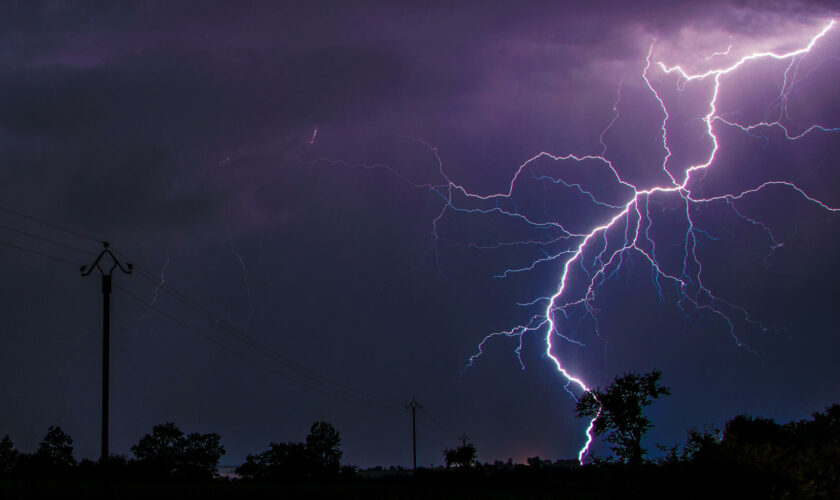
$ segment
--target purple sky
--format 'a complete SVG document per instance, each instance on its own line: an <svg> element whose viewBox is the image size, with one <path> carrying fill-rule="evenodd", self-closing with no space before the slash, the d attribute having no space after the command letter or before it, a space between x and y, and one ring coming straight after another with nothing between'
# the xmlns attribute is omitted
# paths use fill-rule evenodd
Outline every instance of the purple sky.
<svg viewBox="0 0 840 500"><path fill-rule="evenodd" d="M477 446L480 459L573 458L585 439L562 378L544 354L544 331L525 336L517 359L518 338L492 337L469 369L461 371L485 335L525 323L540 310L516 305L556 292L566 256L501 279L493 277L575 247L556 227L535 227L500 211L585 234L618 213L549 178L580 185L606 204L625 205L632 194L600 160L578 163L540 158L521 171L510 198L486 202L454 194L442 218L450 181L479 196L507 191L520 165L539 153L607 156L622 179L644 189L665 184L661 105L641 77L652 42L655 60L696 70L758 50L790 50L803 46L835 16L829 2L714 2L680 9L664 2L615 3L532 2L516 7L473 2L441 3L219 2L33 2L0 8L0 206L110 242L116 250L253 339L317 376L377 395L388 408L324 395L292 379L288 368L216 327L137 274L114 282L225 346L224 350L116 290L113 296L111 450L122 454L155 424L173 420L185 431L219 432L228 453L221 462L235 464L274 441L303 440L312 420L329 420L341 431L346 463L410 465L410 419L403 407L414 396L425 406L418 416L418 463L435 465L465 431ZM649 409L655 426L646 445L681 443L688 427L716 424L744 412L788 421L840 401L836 312L840 216L777 184L740 200L692 206L698 255L708 289L751 315L728 309L740 348L720 315L682 305L674 285L661 280L661 300L649 264L638 251L628 253L589 304L594 316L570 309L558 328L587 348L556 340L554 354L593 387L625 371L659 369L674 393ZM49 425L60 425L75 439L77 457L97 458L99 448L101 295L97 278L80 279L77 267L1 246L4 325L0 337L0 435L8 433L23 451L32 451ZM778 127L746 132L718 121L714 125L719 147L714 163L687 185L695 199L735 194L769 181L789 181L830 207L840 207L840 133L816 131L791 142ZM840 29L833 29L791 71L782 123L796 136L812 124L840 128ZM713 144L704 125L713 82L707 79L677 90L677 79L652 68L649 78L669 111L670 171L677 177L709 156ZM777 119L788 60L750 63L721 79L717 113L729 122L744 124ZM679 273L685 256L685 201L677 195L650 197L651 236L664 270ZM97 243L0 211L0 224L96 253ZM0 241L83 264L93 259L79 252L0 228ZM578 266L571 285L585 287L585 266ZM702 60L733 45L731 55Z"/></svg>

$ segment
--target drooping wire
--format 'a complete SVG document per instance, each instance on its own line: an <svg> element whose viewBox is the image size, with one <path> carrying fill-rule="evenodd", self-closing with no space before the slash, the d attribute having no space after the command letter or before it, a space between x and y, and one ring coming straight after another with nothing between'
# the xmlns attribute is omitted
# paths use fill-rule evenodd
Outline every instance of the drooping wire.
<svg viewBox="0 0 840 500"><path fill-rule="evenodd" d="M43 253L39 251L27 248L14 244L0 241L0 245L11 248L48 259L65 264L69 264L78 268L79 264L62 258Z"/></svg>
<svg viewBox="0 0 840 500"><path fill-rule="evenodd" d="M291 382L299 384L324 395L342 399L352 403L385 407L391 408L391 406L381 404L374 401L356 398L320 387L310 381L297 379L266 364L260 363L214 339L200 330L195 328L171 314L139 297L118 284L113 284L114 288L118 290L122 293L189 331L250 364L281 377Z"/></svg>
<svg viewBox="0 0 840 500"><path fill-rule="evenodd" d="M305 378L322 385L332 387L333 389L355 394L369 400L378 401L379 405L397 409L398 405L384 403L380 397L313 373L287 357L280 354L249 336L175 289L170 285L159 280L149 271L135 264L135 269L139 275L155 286L161 288L172 297L190 309L202 316L220 329L292 371Z"/></svg>
<svg viewBox="0 0 840 500"><path fill-rule="evenodd" d="M454 437L455 435L450 429L439 422L424 406L420 408L422 413L424 413L429 420L445 435L448 437Z"/></svg>
<svg viewBox="0 0 840 500"><path fill-rule="evenodd" d="M0 223L0 229L2 229L13 232L35 239L58 246L73 250L80 253L91 256L96 256L97 253L86 250L41 236L15 228Z"/></svg>
<svg viewBox="0 0 840 500"><path fill-rule="evenodd" d="M99 242L103 241L102 239L96 238L62 226L48 222L38 218L4 207L0 206L0 211L2 211L16 216L25 219L44 225L53 229L67 233L90 241Z"/></svg>

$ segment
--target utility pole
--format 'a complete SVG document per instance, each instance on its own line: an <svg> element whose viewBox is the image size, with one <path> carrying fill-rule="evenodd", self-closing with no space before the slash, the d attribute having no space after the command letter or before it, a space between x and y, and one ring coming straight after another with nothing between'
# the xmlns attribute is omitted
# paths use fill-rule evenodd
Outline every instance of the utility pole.
<svg viewBox="0 0 840 500"><path fill-rule="evenodd" d="M459 437L458 439L461 440L462 444L462 448L466 446L466 442L470 439L469 438L465 433L462 433Z"/></svg>
<svg viewBox="0 0 840 500"><path fill-rule="evenodd" d="M422 407L413 397L411 401L405 408L411 410L412 428L412 437L413 459L413 471L416 472L416 423L415 414L417 409Z"/></svg>
<svg viewBox="0 0 840 500"><path fill-rule="evenodd" d="M110 347L110 296L112 288L112 273L116 268L126 274L131 274L133 267L131 263L122 264L110 250L108 242L103 242L104 248L91 265L80 267L81 277L89 276L94 270L98 270L101 276L101 280L103 299L103 344L102 387L101 456L100 463L104 466L107 462L108 456L109 402L109 369ZM110 259L110 264L103 260L104 256Z"/></svg>

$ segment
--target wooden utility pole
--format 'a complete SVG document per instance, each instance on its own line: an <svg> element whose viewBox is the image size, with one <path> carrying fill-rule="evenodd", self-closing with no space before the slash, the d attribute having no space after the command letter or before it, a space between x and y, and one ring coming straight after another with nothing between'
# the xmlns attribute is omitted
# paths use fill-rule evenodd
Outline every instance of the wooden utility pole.
<svg viewBox="0 0 840 500"><path fill-rule="evenodd" d="M416 472L416 418L415 414L417 409L422 407L413 397L411 401L405 408L411 410L412 429L412 438L413 460L413 471Z"/></svg>
<svg viewBox="0 0 840 500"><path fill-rule="evenodd" d="M101 455L100 462L104 467L109 457L108 444L109 416L109 369L110 347L110 296L112 288L112 273L116 268L127 274L131 274L133 267L130 262L123 266L110 250L107 242L103 242L104 248L91 265L87 266L82 266L80 270L83 278L89 275L95 270L99 270L101 277L103 300L103 345L102 388ZM104 257L108 258L103 262Z"/></svg>

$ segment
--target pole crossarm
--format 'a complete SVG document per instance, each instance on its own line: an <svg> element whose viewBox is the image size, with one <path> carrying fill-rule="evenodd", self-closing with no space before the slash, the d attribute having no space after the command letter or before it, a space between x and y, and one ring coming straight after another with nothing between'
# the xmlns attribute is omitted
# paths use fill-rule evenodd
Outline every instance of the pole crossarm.
<svg viewBox="0 0 840 500"><path fill-rule="evenodd" d="M462 446L466 446L467 441L469 441L469 437L464 433L463 433L457 438L462 442Z"/></svg>
<svg viewBox="0 0 840 500"><path fill-rule="evenodd" d="M85 277L91 274L93 271L98 269L102 275L110 276L116 268L127 274L132 274L133 268L133 263L127 262L124 266L110 250L108 242L102 242L104 247L92 264L80 267L81 276ZM110 268L102 268L102 260L106 255L111 259L111 264Z"/></svg>
<svg viewBox="0 0 840 500"><path fill-rule="evenodd" d="M416 398L412 398L411 402L404 407L407 409L415 410L418 409L422 409L422 406L414 399Z"/></svg>

